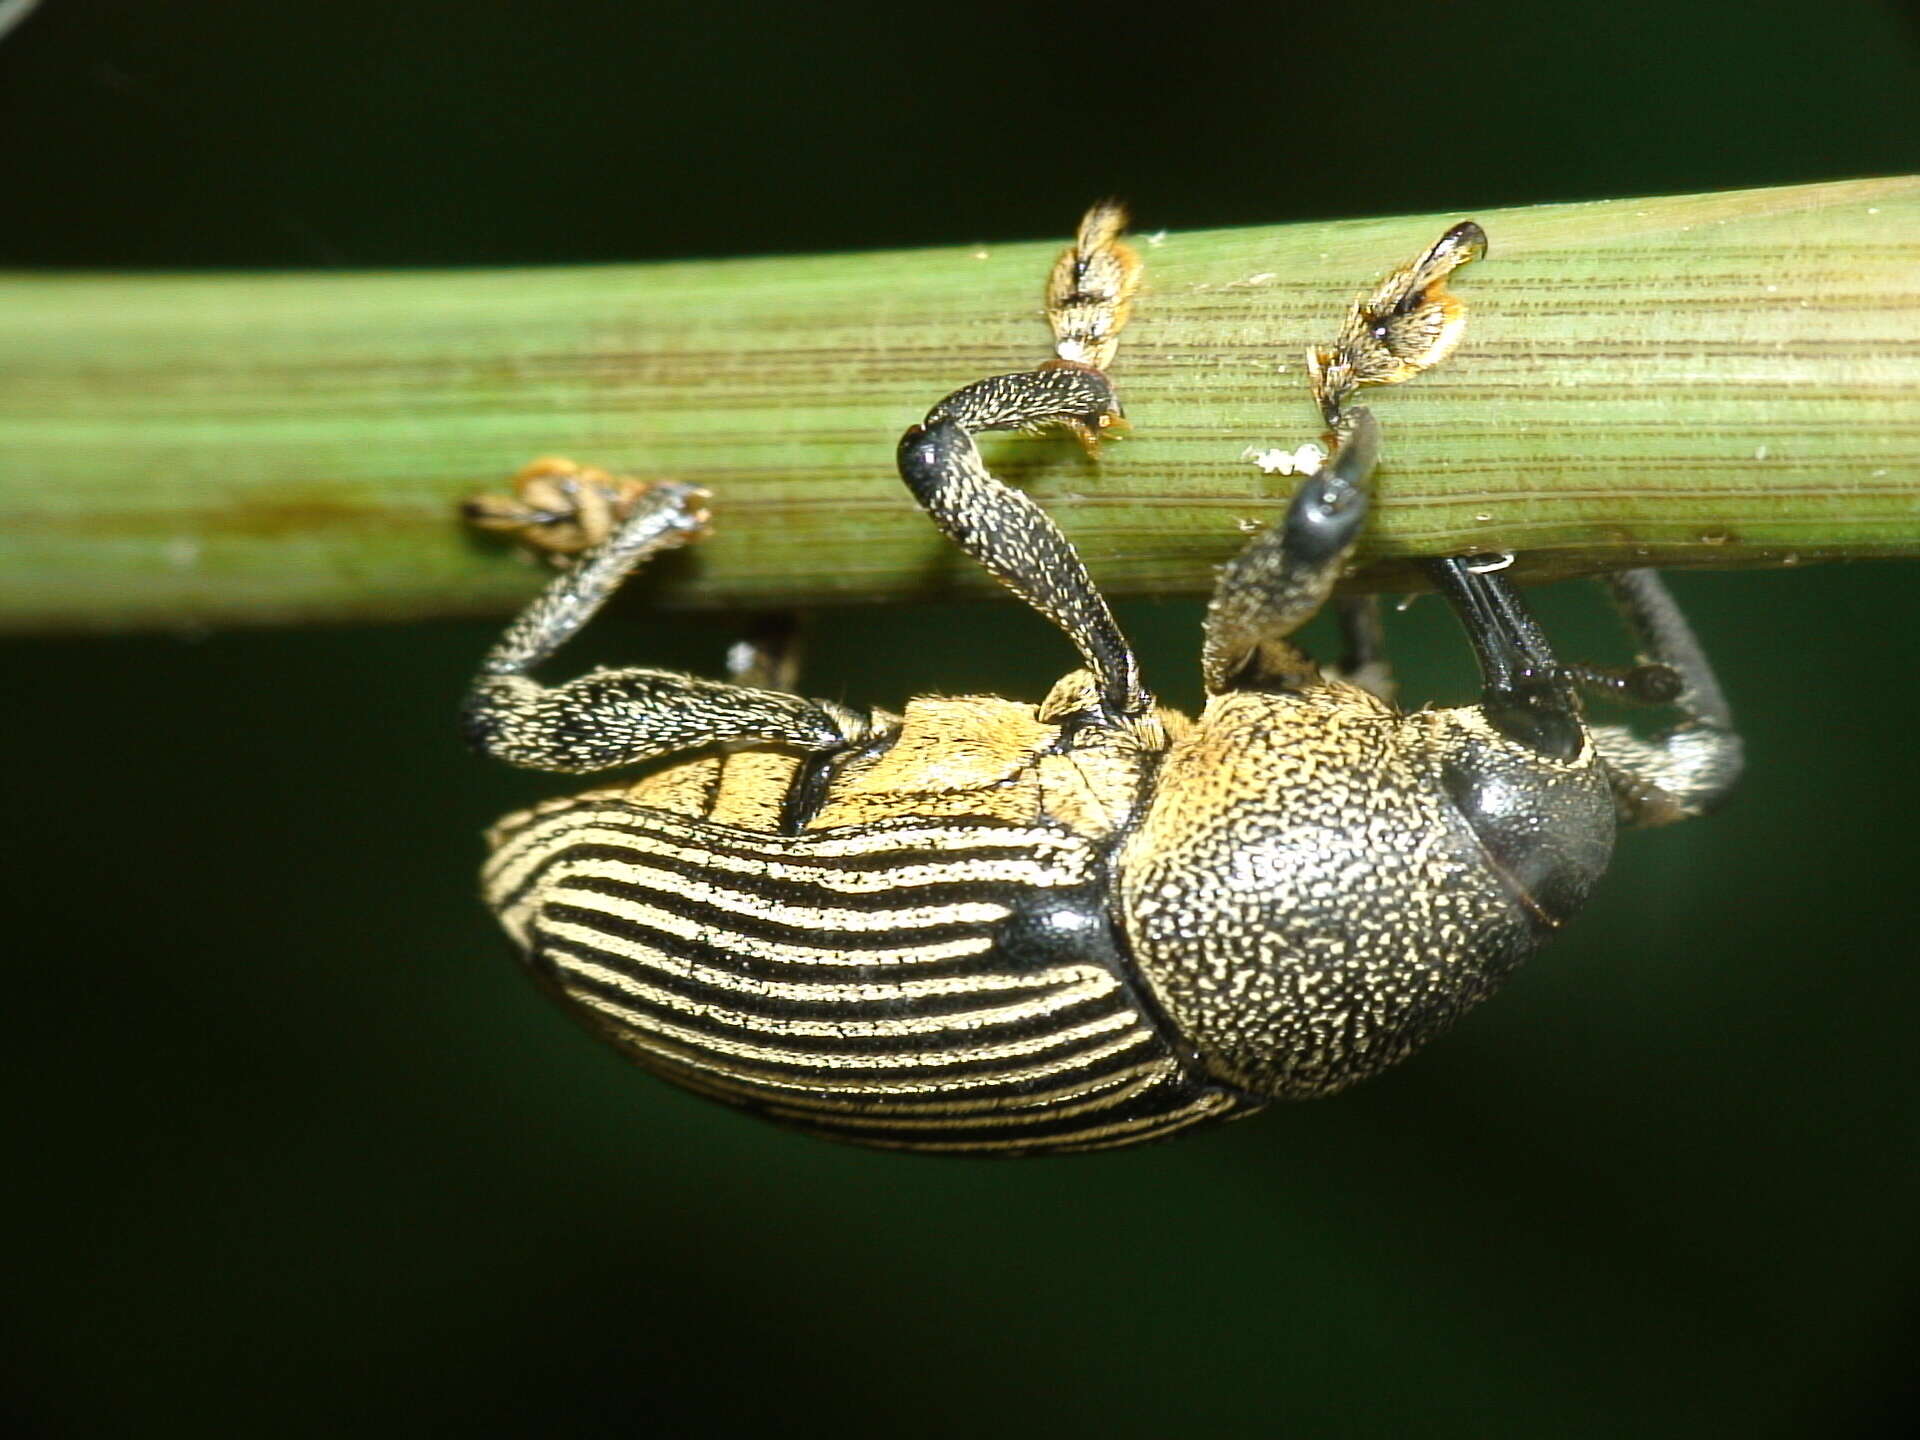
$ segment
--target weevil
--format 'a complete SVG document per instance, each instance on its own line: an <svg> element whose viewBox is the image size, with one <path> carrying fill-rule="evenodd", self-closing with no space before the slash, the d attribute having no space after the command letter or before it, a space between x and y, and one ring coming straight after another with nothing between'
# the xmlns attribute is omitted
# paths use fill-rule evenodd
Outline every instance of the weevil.
<svg viewBox="0 0 1920 1440"><path fill-rule="evenodd" d="M534 973L580 1017L648 1070L705 1095L824 1136L878 1146L967 1154L1070 1152L1134 1144L1346 1086L1393 1064L1448 1027L1579 909L1608 862L1617 824L1659 824L1708 810L1738 777L1741 743L1702 649L1657 576L1639 569L1606 580L1642 656L1617 670L1560 663L1507 573L1473 556L1435 559L1425 569L1464 627L1483 680L1478 705L1403 713L1392 705L1377 615L1363 600L1335 600L1351 653L1339 668L1317 666L1290 637L1329 599L1365 523L1382 428L1355 397L1437 365L1460 341L1466 313L1448 278L1487 249L1480 226L1462 222L1352 305L1334 341L1308 357L1326 453L1274 523L1220 570L1205 621L1201 665L1208 699L1197 720L1159 706L1078 553L1040 506L991 475L975 440L983 431L1065 429L1092 449L1123 414L1108 372L1141 274L1117 204L1090 210L1045 284L1055 355L1036 369L981 379L944 397L897 444L897 468L912 496L947 537L1065 635L1082 661L1037 705L981 696L915 698L898 714L801 697L778 646L736 646L724 683L655 669L604 669L549 687L528 674L580 629L637 565L703 533L709 497L685 483L634 483L552 459L523 471L519 496L475 501L470 518L576 555L491 649L464 707L465 735L482 752L531 769L591 774L686 751L692 758L510 815L490 832L483 892ZM1585 719L1583 693L1597 691L1676 712L1652 738Z"/></svg>

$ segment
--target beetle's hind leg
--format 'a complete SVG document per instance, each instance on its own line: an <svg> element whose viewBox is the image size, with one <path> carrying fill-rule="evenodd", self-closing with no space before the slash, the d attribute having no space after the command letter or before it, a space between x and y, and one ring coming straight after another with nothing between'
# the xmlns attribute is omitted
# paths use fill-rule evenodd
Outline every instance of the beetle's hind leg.
<svg viewBox="0 0 1920 1440"><path fill-rule="evenodd" d="M1046 290L1047 314L1055 335L1056 357L1033 370L988 377L949 394L903 435L897 454L898 470L912 494L940 529L988 572L1061 629L1080 653L1093 678L1095 724L1118 724L1147 715L1152 706L1131 650L1073 546L1041 507L988 472L974 438L979 431L1064 429L1093 452L1101 434L1122 424L1122 410L1103 367L1112 361L1140 271L1138 257L1118 239L1127 217L1119 205L1106 201L1088 212L1075 238L1052 270Z"/></svg>
<svg viewBox="0 0 1920 1440"><path fill-rule="evenodd" d="M517 617L486 657L463 708L463 729L474 748L509 763L532 769L580 773L609 769L680 750L730 741L762 741L814 752L840 749L868 737L872 721L856 711L771 690L704 680L665 671L642 669L599 670L550 688L527 675L581 629L634 570L656 554L694 540L706 527L705 492L686 484L630 482L610 514L604 538L583 552ZM502 504L492 501L488 514L503 514ZM550 524L536 515L523 524Z"/></svg>
<svg viewBox="0 0 1920 1440"><path fill-rule="evenodd" d="M1651 738L1642 738L1623 726L1593 726L1590 731L1606 767L1622 822L1651 826L1703 814L1722 801L1741 775L1744 751L1728 703L1700 644L1656 571L1640 569L1607 576L1603 581L1642 652L1641 662L1631 669L1609 673L1576 666L1576 677L1587 687L1638 704L1673 704L1682 719Z"/></svg>

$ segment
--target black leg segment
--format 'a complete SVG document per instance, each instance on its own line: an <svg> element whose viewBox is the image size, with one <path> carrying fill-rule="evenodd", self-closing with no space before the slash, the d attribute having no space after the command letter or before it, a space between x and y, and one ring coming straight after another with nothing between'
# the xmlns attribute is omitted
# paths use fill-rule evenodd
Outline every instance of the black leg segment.
<svg viewBox="0 0 1920 1440"><path fill-rule="evenodd" d="M898 448L898 471L916 499L943 532L992 575L1064 632L1092 673L1103 714L1090 718L1098 722L1115 722L1147 713L1152 703L1141 682L1135 658L1075 549L1038 504L989 474L971 434L949 411L957 397L950 397L931 413L927 424L909 429Z"/></svg>
<svg viewBox="0 0 1920 1440"><path fill-rule="evenodd" d="M688 748L740 740L777 743L809 751L837 749L866 737L868 718L845 708L786 694L647 669L599 670L560 686L547 687L526 674L582 629L632 571L651 556L691 540L705 526L704 492L685 484L661 483L644 490L605 541L585 552L527 607L488 654L462 711L463 731L473 748L514 765L577 774L608 769Z"/></svg>
<svg viewBox="0 0 1920 1440"><path fill-rule="evenodd" d="M1565 761L1577 757L1584 745L1585 729L1571 676L1557 664L1541 629L1513 583L1481 557L1453 557L1426 562L1426 570L1462 622L1479 664L1483 682L1483 714L1504 734L1549 758Z"/></svg>

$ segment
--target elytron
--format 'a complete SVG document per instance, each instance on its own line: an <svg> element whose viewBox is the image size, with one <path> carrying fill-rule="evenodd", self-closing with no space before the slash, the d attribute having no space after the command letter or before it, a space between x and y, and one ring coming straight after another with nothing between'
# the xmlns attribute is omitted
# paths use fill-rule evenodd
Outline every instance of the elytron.
<svg viewBox="0 0 1920 1440"><path fill-rule="evenodd" d="M510 815L492 830L483 892L534 973L593 1028L646 1068L689 1089L817 1134L870 1145L967 1154L1070 1152L1133 1144L1345 1086L1395 1063L1452 1023L1578 910L1608 862L1617 824L1658 824L1705 811L1729 789L1741 765L1727 704L1693 635L1656 575L1642 569L1606 580L1642 656L1631 668L1560 664L1507 574L1472 556L1426 561L1427 575L1463 624L1482 677L1479 705L1403 713L1392 704L1376 612L1364 600L1334 599L1349 652L1338 667L1320 667L1288 638L1328 601L1363 527L1383 429L1355 397L1439 364L1460 342L1466 313L1448 278L1487 251L1480 226L1462 222L1352 305L1334 341L1308 357L1326 459L1302 481L1282 516L1221 570L1205 622L1201 662L1208 700L1197 720L1155 705L1126 641L1072 546L1039 506L989 473L975 441L981 431L1066 429L1092 449L1123 413L1108 375L1141 273L1117 204L1093 207L1045 285L1055 356L1035 369L981 379L944 397L899 440L896 464L909 492L950 540L1066 635L1082 661L1038 705L982 696L913 699L899 714L801 698L779 646L735 646L725 683L652 669L603 669L552 687L529 678L648 557L696 538L708 522L706 493L682 483L630 481L555 459L522 471L516 495L472 501L470 519L575 557L487 655L463 716L477 749L521 767L587 774L687 751L675 764ZM1672 707L1673 722L1653 737L1585 719L1584 696Z"/></svg>

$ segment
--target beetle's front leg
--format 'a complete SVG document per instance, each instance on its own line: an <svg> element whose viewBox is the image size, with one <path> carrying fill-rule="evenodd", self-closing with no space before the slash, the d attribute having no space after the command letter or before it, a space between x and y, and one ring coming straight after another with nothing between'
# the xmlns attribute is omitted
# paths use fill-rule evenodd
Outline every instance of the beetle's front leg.
<svg viewBox="0 0 1920 1440"><path fill-rule="evenodd" d="M1607 576L1603 581L1644 654L1643 664L1626 673L1629 680L1663 671L1672 677L1671 687L1627 697L1645 703L1672 703L1681 713L1682 721L1651 738L1642 738L1623 726L1590 727L1612 783L1619 818L1626 823L1654 826L1705 813L1723 799L1738 779L1743 767L1743 748L1727 702L1701 646L1657 573L1642 569Z"/></svg>
<svg viewBox="0 0 1920 1440"><path fill-rule="evenodd" d="M1252 687L1290 688L1313 682L1321 672L1288 638L1326 602L1364 526L1379 447L1378 428L1369 411L1351 403L1361 388L1401 383L1440 362L1455 348L1465 324L1465 305L1446 288L1451 273L1486 254L1486 236L1475 222L1455 225L1416 259L1395 271L1350 306L1334 344L1309 350L1308 368L1313 394L1328 428L1329 457L1298 488L1280 525L1256 537L1222 571L1206 620L1203 671L1209 693ZM1346 624L1351 649L1358 658L1354 678L1377 694L1391 689L1382 662L1363 672L1379 655L1352 623Z"/></svg>
<svg viewBox="0 0 1920 1440"><path fill-rule="evenodd" d="M870 719L843 707L775 691L709 681L665 671L642 669L598 670L560 686L545 686L525 673L554 653L595 615L627 576L652 556L695 539L706 526L705 492L686 484L629 482L604 539L584 552L527 607L490 651L463 707L463 727L470 744L488 755L525 768L576 773L607 769L698 746L735 741L763 741L811 751L836 750L868 736Z"/></svg>
<svg viewBox="0 0 1920 1440"><path fill-rule="evenodd" d="M1202 662L1204 679L1210 694L1245 685L1297 685L1312 679L1318 670L1287 638L1325 603L1364 525L1378 450L1378 429L1369 410L1355 408L1344 415L1345 433L1321 469L1303 479L1280 525L1258 536L1222 569L1207 613Z"/></svg>

